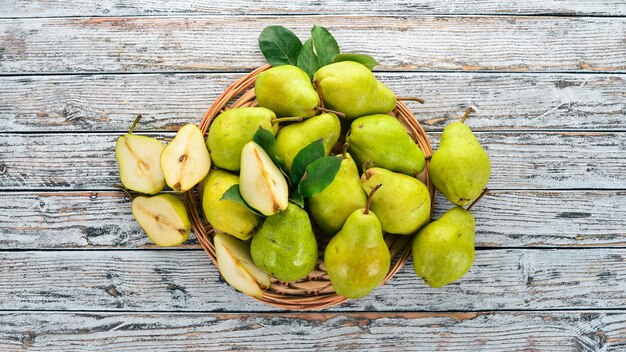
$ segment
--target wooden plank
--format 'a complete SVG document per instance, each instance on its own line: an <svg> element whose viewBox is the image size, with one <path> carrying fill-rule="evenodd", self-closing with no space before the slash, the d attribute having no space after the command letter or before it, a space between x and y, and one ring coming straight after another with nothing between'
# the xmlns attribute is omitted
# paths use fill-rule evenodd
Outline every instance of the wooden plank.
<svg viewBox="0 0 626 352"><path fill-rule="evenodd" d="M123 0L103 0L96 2L85 0L64 1L60 0L5 0L0 6L1 17L34 17L95 16L196 15L220 15L229 14L233 15L250 14L256 15L283 14L344 14L348 13L388 15L392 14L405 15L415 15L442 14L446 15L489 14L557 14L580 15L604 15L613 16L626 15L624 4L618 0L595 0L591 2L587 0L526 0L502 1L490 0L480 1L428 0L371 2L356 2L345 0L334 0L321 2L310 0L297 2L282 0L255 2L238 1L218 2L207 0L196 1L172 0L153 0L149 1Z"/></svg>
<svg viewBox="0 0 626 352"><path fill-rule="evenodd" d="M323 24L333 32L344 52L362 52L371 54L383 63L381 70L543 71L624 71L626 67L626 18L508 17L445 17L289 16L289 26L305 39L314 24ZM89 72L125 72L247 70L265 63L256 43L261 29L277 23L275 17L220 17L65 18L0 20L0 30L3 46L0 73Z"/></svg>
<svg viewBox="0 0 626 352"><path fill-rule="evenodd" d="M27 349L33 351L72 351L85 349L103 351L143 351L148 350L171 351L221 351L225 350L286 351L320 350L325 351L406 351L410 350L437 351L618 351L626 348L626 313L613 311L603 312L493 312L471 313L348 313L210 314L137 314L69 313L58 312L42 314L36 313L9 312L0 314L0 350Z"/></svg>
<svg viewBox="0 0 626 352"><path fill-rule="evenodd" d="M221 279L206 253L200 250L116 251L34 251L0 252L0 272L3 282L0 286L0 310L43 310L161 311L267 311L273 308L236 292ZM331 310L354 311L398 311L413 310L436 311L466 310L559 309L623 309L626 298L626 249L563 249L553 250L478 250L474 265L468 274L459 281L439 289L429 288L414 274L411 261L387 284L375 290L367 298L347 302Z"/></svg>
<svg viewBox="0 0 626 352"><path fill-rule="evenodd" d="M477 136L491 157L493 170L490 185L491 189L562 189L597 188L626 189L626 165L623 161L626 132L476 132ZM119 182L117 164L114 156L115 134L8 134L0 135L0 190L48 189L73 190L101 190L112 189L112 184ZM441 133L432 131L428 135L435 146ZM171 138L171 133L155 134L160 138Z"/></svg>
<svg viewBox="0 0 626 352"><path fill-rule="evenodd" d="M493 191L474 208L473 213L477 221L476 245L480 247L511 247L536 246L559 247L582 246L605 246L626 247L626 192L612 191L535 191L527 192ZM158 248L149 241L131 215L129 203L119 192L14 192L0 194L0 247L7 249L119 248L138 249ZM440 194L437 199L434 218L437 218L451 206ZM183 247L188 248L200 248L193 234Z"/></svg>
<svg viewBox="0 0 626 352"><path fill-rule="evenodd" d="M579 129L626 130L626 75L584 74L500 74L478 73L378 73L378 77L387 84L400 96L421 96L428 102L423 105L410 104L417 117L428 131L440 130L457 116L471 103L477 110L469 122L474 129ZM144 118L138 129L153 131L170 130L190 121L198 121L210 104L232 82L243 75L238 73L225 74L84 75L0 77L0 120L5 121L0 126L0 131L8 132L21 131L126 131L136 113L142 113Z"/></svg>

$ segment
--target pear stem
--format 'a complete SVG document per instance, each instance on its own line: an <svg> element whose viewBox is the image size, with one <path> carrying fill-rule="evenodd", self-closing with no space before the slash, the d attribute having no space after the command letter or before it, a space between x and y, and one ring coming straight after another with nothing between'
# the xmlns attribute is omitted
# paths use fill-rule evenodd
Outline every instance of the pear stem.
<svg viewBox="0 0 626 352"><path fill-rule="evenodd" d="M363 213L367 215L368 213L369 215L369 211L371 204L371 203L373 196L380 187L382 187L382 184L379 184L375 186L369 194L368 197L366 207Z"/></svg>
<svg viewBox="0 0 626 352"><path fill-rule="evenodd" d="M471 210L473 206L481 200L481 198L489 192L489 189L487 188L485 188L476 200L473 201L466 209L467 211Z"/></svg>
<svg viewBox="0 0 626 352"><path fill-rule="evenodd" d="M117 184L113 184L113 187L121 190L125 195L127 197L132 201L134 198L134 197L128 189L122 185L115 183Z"/></svg>
<svg viewBox="0 0 626 352"><path fill-rule="evenodd" d="M471 113L475 111L472 107L468 107L465 111L464 114L461 119L461 123L464 123L466 119L469 115Z"/></svg>
<svg viewBox="0 0 626 352"><path fill-rule="evenodd" d="M345 143L344 143L342 151L342 157L343 159L347 159L347 151L349 147L349 143L347 142Z"/></svg>
<svg viewBox="0 0 626 352"><path fill-rule="evenodd" d="M314 80L313 83L315 87L316 92L317 91L320 103L319 103L321 108L325 108L322 92L320 85L318 80Z"/></svg>
<svg viewBox="0 0 626 352"><path fill-rule="evenodd" d="M363 162L362 169L364 173L367 169L369 169L370 168L373 163L374 162L370 159L371 160L367 160L364 164Z"/></svg>
<svg viewBox="0 0 626 352"><path fill-rule="evenodd" d="M306 118L300 117L282 117L284 118L279 118L271 119L271 122L272 124L285 122L297 122L302 121Z"/></svg>
<svg viewBox="0 0 626 352"><path fill-rule="evenodd" d="M315 110L319 112L319 111L323 112L332 113L340 117L345 118L345 114L341 112L334 110L318 106L319 107L315 107Z"/></svg>
<svg viewBox="0 0 626 352"><path fill-rule="evenodd" d="M129 130L128 134L132 134L136 126L141 119L143 115L139 114L134 121Z"/></svg>
<svg viewBox="0 0 626 352"><path fill-rule="evenodd" d="M419 104L424 104L425 102L425 100L421 98L415 97L396 97L396 100L405 101L415 101L421 103Z"/></svg>

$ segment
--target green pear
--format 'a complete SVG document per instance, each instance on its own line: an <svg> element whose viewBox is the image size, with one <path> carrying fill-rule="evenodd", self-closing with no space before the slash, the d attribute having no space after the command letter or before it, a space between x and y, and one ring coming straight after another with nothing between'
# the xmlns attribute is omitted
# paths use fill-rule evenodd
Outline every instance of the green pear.
<svg viewBox="0 0 626 352"><path fill-rule="evenodd" d="M466 112L461 122L454 122L446 126L441 136L439 147L432 156L429 169L431 179L433 184L449 201L459 206L465 206L479 197L482 191L488 184L490 177L490 159L468 126L464 122L465 118L472 111L470 107Z"/></svg>
<svg viewBox="0 0 626 352"><path fill-rule="evenodd" d="M315 115L320 102L318 93L316 92L308 75L301 69L292 65L281 65L269 69L257 75L255 86L255 93L259 106L267 108L275 112L278 117L301 117L305 118Z"/></svg>
<svg viewBox="0 0 626 352"><path fill-rule="evenodd" d="M289 282L304 278L313 270L317 262L318 256L317 244L307 212L296 205L290 203L286 210L275 215L267 217L254 236L251 243L251 254L255 264L262 270L282 281Z"/></svg>
<svg viewBox="0 0 626 352"><path fill-rule="evenodd" d="M322 95L325 107L344 113L347 119L352 120L358 117L373 114L383 114L394 110L396 105L396 97L393 91L377 80L373 73L365 66L359 63L351 61L343 61L324 66L315 73L314 78Z"/></svg>
<svg viewBox="0 0 626 352"><path fill-rule="evenodd" d="M331 184L319 193L307 198L307 202L311 216L321 230L327 234L335 234L341 229L347 219L355 210L364 208L366 205L367 197L361 186L360 177L355 163L350 154L346 153L342 162L339 170Z"/></svg>
<svg viewBox="0 0 626 352"><path fill-rule="evenodd" d="M400 122L392 116L381 114L359 117L351 123L351 129L347 140L350 146L349 150L359 166L371 160L371 165L412 176L421 172L425 166L425 158L420 148L409 136Z"/></svg>
<svg viewBox="0 0 626 352"><path fill-rule="evenodd" d="M236 289L246 294L254 297L261 298L265 288L269 287L271 283L269 275L259 269L254 264L250 252L250 244L223 233L217 233L214 238L214 242L217 262L220 273L227 282Z"/></svg>
<svg viewBox="0 0 626 352"><path fill-rule="evenodd" d="M375 214L369 210L369 202L365 208L356 210L349 216L341 229L331 240L325 250L324 259L328 275L337 294L353 299L357 299L365 296L382 283L390 267L390 252L384 240L380 222ZM370 194L370 198L376 191L376 187Z"/></svg>
<svg viewBox="0 0 626 352"><path fill-rule="evenodd" d="M383 231L390 233L404 235L411 235L429 222L431 214L431 198L427 187L421 182L413 177L379 168L370 168L365 171L361 179L363 189L369 193L379 184L383 184L381 188L373 197L371 201L371 210L378 215Z"/></svg>
<svg viewBox="0 0 626 352"><path fill-rule="evenodd" d="M208 131L207 142L207 146L214 165L220 168L232 171L238 171L240 168L240 161L242 148L247 142L252 141L254 135L260 127L265 129L271 132L275 135L278 129L278 124L272 123L276 116L271 110L260 107L242 107L228 110L218 115L212 123Z"/></svg>
<svg viewBox="0 0 626 352"><path fill-rule="evenodd" d="M191 224L184 205L179 199L172 195L168 194L161 194L159 195L150 197L140 196L133 199L131 207L133 216L140 225L150 240L154 243L160 246L175 246L180 244L187 240L191 229Z"/></svg>
<svg viewBox="0 0 626 352"><path fill-rule="evenodd" d="M429 286L437 288L448 284L464 276L469 270L474 260L475 254L474 242L475 222L473 215L468 211L459 207L453 207L437 220L430 223L419 232L412 242L413 263L416 274L423 279Z"/></svg>
<svg viewBox="0 0 626 352"><path fill-rule="evenodd" d="M262 218L253 213L243 205L233 200L221 200L222 196L231 186L239 184L239 177L222 170L216 169L212 169L203 183L202 200L202 208L206 219L217 232L223 232L243 240L251 238L254 231L262 221Z"/></svg>
<svg viewBox="0 0 626 352"><path fill-rule="evenodd" d="M286 209L288 205L288 198L289 188L286 180L282 172L272 161L266 152L255 141L250 141L243 147L241 156L240 189L240 193L243 199L253 208L259 211L264 215L269 216Z"/></svg>
<svg viewBox="0 0 626 352"><path fill-rule="evenodd" d="M184 192L190 189L204 179L210 170L211 162L210 156L205 144L202 133L196 125L191 124L187 124L178 131L175 137L162 152L160 158L160 164L164 174L167 184L175 191Z"/></svg>
<svg viewBox="0 0 626 352"><path fill-rule="evenodd" d="M160 166L160 155L165 146L162 143L154 138L143 136L133 134L133 130L141 118L140 114L135 120L128 133L118 138L116 143L115 152L120 171L120 178L123 185L127 188L131 190L147 194L155 194L161 191L165 185L165 179Z"/></svg>
<svg viewBox="0 0 626 352"><path fill-rule="evenodd" d="M337 142L341 132L341 124L337 116L332 113L324 113L307 119L301 122L294 123L281 128L276 137L276 152L277 156L284 160L288 170L290 170L293 160L300 150L319 139L323 139L324 150L326 155L329 155L333 147Z"/></svg>

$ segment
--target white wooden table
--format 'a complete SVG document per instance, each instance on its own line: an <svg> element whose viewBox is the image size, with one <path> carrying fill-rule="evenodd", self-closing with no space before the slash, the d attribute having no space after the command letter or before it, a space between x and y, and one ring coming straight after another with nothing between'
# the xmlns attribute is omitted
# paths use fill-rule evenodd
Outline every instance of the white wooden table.
<svg viewBox="0 0 626 352"><path fill-rule="evenodd" d="M0 350L67 351L89 349L130 351L161 350L297 350L304 349L364 351L438 350L626 351L626 3L622 0L495 0L289 1L77 0L2 0L0 8ZM383 62L376 74L400 95L418 95L428 100L424 106L411 105L435 146L444 127L471 104L478 110L468 121L492 159L491 193L475 208L477 252L474 266L463 280L440 289L430 289L414 276L410 262L396 277L366 298L319 312L298 313L277 310L239 294L225 283L193 237L179 248L163 249L152 246L131 216L128 201L111 186L119 179L113 151L115 138L126 131L137 112L145 116L139 130L166 140L181 123L197 122L211 101L234 79L264 63L256 42L262 27L282 23L305 39L313 23L329 27L344 52L366 52ZM449 206L440 196L436 216Z"/></svg>

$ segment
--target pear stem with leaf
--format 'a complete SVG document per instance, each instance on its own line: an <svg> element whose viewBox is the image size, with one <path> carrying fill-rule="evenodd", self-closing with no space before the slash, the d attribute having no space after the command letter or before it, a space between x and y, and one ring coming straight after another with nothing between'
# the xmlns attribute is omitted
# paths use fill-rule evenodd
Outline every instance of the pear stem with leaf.
<svg viewBox="0 0 626 352"><path fill-rule="evenodd" d="M383 184L379 184L375 186L369 194L367 200L366 206L363 213L367 215L368 213L369 215L369 211L371 204L372 199L377 190L381 188Z"/></svg>
<svg viewBox="0 0 626 352"><path fill-rule="evenodd" d="M396 100L403 101L415 101L421 103L419 104L424 104L425 102L425 100L421 98L415 97L396 97Z"/></svg>
<svg viewBox="0 0 626 352"><path fill-rule="evenodd" d="M464 123L467 118L468 117L470 113L475 112L475 111L472 107L468 107L465 111L464 114L461 119L461 123Z"/></svg>
<svg viewBox="0 0 626 352"><path fill-rule="evenodd" d="M122 191L125 195L127 197L132 201L134 198L133 194L125 187L123 185L116 183L117 184L113 184L113 187L118 189ZM136 123L141 116L142 115L139 115L137 121L136 119ZM132 129L131 127L131 131L132 133ZM133 126L134 128L134 125Z"/></svg>
<svg viewBox="0 0 626 352"><path fill-rule="evenodd" d="M128 134L132 134L135 128L139 122L141 120L142 116L140 113L135 119L129 130Z"/></svg>
<svg viewBox="0 0 626 352"><path fill-rule="evenodd" d="M478 197L478 198L471 203L466 209L467 211L471 210L471 208L481 200L481 198L489 192L489 189L487 188L485 188L482 192Z"/></svg>

